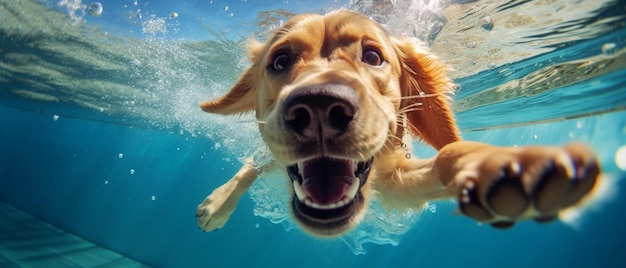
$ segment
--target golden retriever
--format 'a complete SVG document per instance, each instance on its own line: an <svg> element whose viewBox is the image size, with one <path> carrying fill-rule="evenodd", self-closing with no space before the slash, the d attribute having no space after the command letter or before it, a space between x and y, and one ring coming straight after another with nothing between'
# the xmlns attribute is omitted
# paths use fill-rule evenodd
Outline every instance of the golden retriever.
<svg viewBox="0 0 626 268"><path fill-rule="evenodd" d="M200 103L205 112L227 115L254 111L262 138L270 150L276 164L284 169L292 185L291 209L293 218L303 229L313 235L327 237L338 236L354 228L362 220L372 198L377 197L390 209L418 209L431 200L456 198L461 212L474 219L501 228L511 227L517 220L534 219L541 222L555 219L563 209L576 205L591 192L599 179L600 169L594 152L585 145L571 144L561 147L498 147L480 143L462 141L449 104L451 94L455 86L447 74L450 68L418 42L410 38L391 37L381 25L358 13L342 10L323 15L305 14L293 17L263 43L252 40L249 49L252 64L241 76L232 89L219 99ZM197 217L200 228L209 231L223 227L233 211L238 200L254 182L262 168L248 162L234 177L211 193L198 208ZM438 150L438 154L428 160L410 156L411 137L419 138Z"/></svg>

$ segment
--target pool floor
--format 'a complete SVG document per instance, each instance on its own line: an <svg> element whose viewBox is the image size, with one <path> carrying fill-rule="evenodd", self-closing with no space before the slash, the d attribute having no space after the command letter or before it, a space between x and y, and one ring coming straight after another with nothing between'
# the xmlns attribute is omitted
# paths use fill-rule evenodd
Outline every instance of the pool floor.
<svg viewBox="0 0 626 268"><path fill-rule="evenodd" d="M38 219L8 204L0 202L0 267L148 267L138 262L102 247L96 245L77 236L64 231Z"/></svg>

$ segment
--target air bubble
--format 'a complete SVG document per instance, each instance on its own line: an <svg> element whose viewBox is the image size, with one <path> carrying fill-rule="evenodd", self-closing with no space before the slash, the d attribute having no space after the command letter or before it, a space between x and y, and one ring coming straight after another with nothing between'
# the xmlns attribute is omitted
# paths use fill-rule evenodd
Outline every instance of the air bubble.
<svg viewBox="0 0 626 268"><path fill-rule="evenodd" d="M104 182L105 185L108 185L109 183L108 179L107 181L106 179Z"/></svg>
<svg viewBox="0 0 626 268"><path fill-rule="evenodd" d="M152 201L156 200L156 196L152 195L151 198L151 200L154 200Z"/></svg>
<svg viewBox="0 0 626 268"><path fill-rule="evenodd" d="M622 171L626 171L626 145L624 145L617 149L617 150L615 154L615 162L618 168L622 170Z"/></svg>
<svg viewBox="0 0 626 268"><path fill-rule="evenodd" d="M103 7L101 3L99 2L92 2L89 6L88 12L91 16L96 17L97 17L101 16L103 11Z"/></svg>
<svg viewBox="0 0 626 268"><path fill-rule="evenodd" d="M122 159L124 157L123 153L119 153L118 156L119 159Z"/></svg>
<svg viewBox="0 0 626 268"><path fill-rule="evenodd" d="M475 48L477 45L477 43L473 41L470 42L466 45L468 49L469 48Z"/></svg>
<svg viewBox="0 0 626 268"><path fill-rule="evenodd" d="M224 6L223 10L226 11L230 10L229 9L229 6Z"/></svg>
<svg viewBox="0 0 626 268"><path fill-rule="evenodd" d="M135 174L135 170L134 169L130 169L129 173L132 175Z"/></svg>
<svg viewBox="0 0 626 268"><path fill-rule="evenodd" d="M429 203L428 208L431 213L436 213L437 209L437 208L436 204L430 204Z"/></svg>
<svg viewBox="0 0 626 268"><path fill-rule="evenodd" d="M60 115L53 115L53 121L58 121L60 117L58 116Z"/></svg>
<svg viewBox="0 0 626 268"><path fill-rule="evenodd" d="M617 46L616 44L611 42L612 43L606 43L602 45L601 49L603 54L606 55L610 55L614 54L617 50Z"/></svg>
<svg viewBox="0 0 626 268"><path fill-rule="evenodd" d="M405 156L406 159L411 159L412 156L411 153L406 153Z"/></svg>
<svg viewBox="0 0 626 268"><path fill-rule="evenodd" d="M177 18L179 15L177 12L171 12L170 14L170 18L173 19Z"/></svg>
<svg viewBox="0 0 626 268"><path fill-rule="evenodd" d="M487 31L491 31L493 28L493 23L492 19L488 16L484 16L486 17L481 18L479 22L479 26L484 30Z"/></svg>

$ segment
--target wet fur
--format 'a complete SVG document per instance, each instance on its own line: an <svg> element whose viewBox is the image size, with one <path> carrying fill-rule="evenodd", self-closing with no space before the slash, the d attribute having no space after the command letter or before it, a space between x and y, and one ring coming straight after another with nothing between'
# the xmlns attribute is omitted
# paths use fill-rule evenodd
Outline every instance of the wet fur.
<svg viewBox="0 0 626 268"><path fill-rule="evenodd" d="M351 217L349 222L340 226L309 225L296 219L302 228L315 236L340 236L358 225L368 208L369 200L375 196L391 209L418 209L431 200L456 198L463 213L479 221L490 223L497 227L510 227L515 221L531 218L546 222L557 217L560 210L577 204L594 186L600 172L594 152L582 144L571 144L564 147L497 147L480 143L462 141L449 103L455 86L447 74L451 69L415 39L391 36L379 25L363 15L348 11L336 11L323 16L312 14L299 15L289 20L264 43L251 41L249 47L251 65L241 76L231 90L219 99L202 103L201 108L207 112L225 115L254 112L258 121L260 134L270 149L277 165L282 168L318 153L362 161L374 157L372 170L366 184L360 189L364 202ZM345 134L338 137L335 146L323 152L310 152L310 147L304 147L297 136L284 126L281 105L292 92L303 87L328 84L346 84L355 91L359 100L359 112ZM253 182L262 168L249 163L244 165L236 175L206 198L198 207L198 225L207 232L222 227L233 211L239 198ZM430 159L407 158L412 137L422 140L439 151L438 155ZM288 71L276 74L268 70L275 55L285 51L298 57ZM365 63L361 54L368 49L375 49L383 55L384 66L372 66Z"/></svg>

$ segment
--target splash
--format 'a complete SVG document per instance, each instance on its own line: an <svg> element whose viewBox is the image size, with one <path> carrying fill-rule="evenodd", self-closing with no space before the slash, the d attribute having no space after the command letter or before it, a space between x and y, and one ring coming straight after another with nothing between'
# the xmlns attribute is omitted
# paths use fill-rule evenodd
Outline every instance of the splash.
<svg viewBox="0 0 626 268"><path fill-rule="evenodd" d="M84 21L84 17L86 13L85 10L88 6L84 4L83 5L82 0L62 0L58 2L58 6L66 8L69 16L73 24L79 24L83 22Z"/></svg>
<svg viewBox="0 0 626 268"><path fill-rule="evenodd" d="M450 1L426 0L410 0L388 1L366 0L351 0L347 5L348 9L355 10L367 15L383 25L392 35L403 35L416 37L427 43L432 42L437 34L445 24L444 10L450 3Z"/></svg>
<svg viewBox="0 0 626 268"><path fill-rule="evenodd" d="M142 32L154 35L159 34L167 34L167 31L166 22L165 18L154 16L156 15L150 15L149 19L145 20L142 24Z"/></svg>

